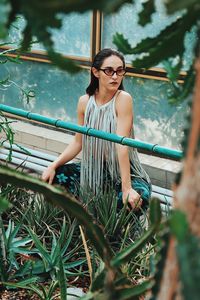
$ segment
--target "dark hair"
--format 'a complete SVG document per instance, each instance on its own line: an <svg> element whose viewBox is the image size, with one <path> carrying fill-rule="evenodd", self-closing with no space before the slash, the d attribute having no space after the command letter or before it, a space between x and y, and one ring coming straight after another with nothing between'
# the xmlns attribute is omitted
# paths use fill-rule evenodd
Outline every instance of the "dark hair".
<svg viewBox="0 0 200 300"><path fill-rule="evenodd" d="M125 61L123 55L122 55L117 51L113 49L109 48L106 48L98 52L94 58L92 65L92 67L96 68L98 70L100 69L105 59L113 55L119 57L123 63L123 67L125 68ZM95 77L91 68L91 80L89 85L86 89L86 93L90 96L95 94L95 92L99 87L99 82L98 78ZM120 90L124 90L123 84L122 81L118 89Z"/></svg>

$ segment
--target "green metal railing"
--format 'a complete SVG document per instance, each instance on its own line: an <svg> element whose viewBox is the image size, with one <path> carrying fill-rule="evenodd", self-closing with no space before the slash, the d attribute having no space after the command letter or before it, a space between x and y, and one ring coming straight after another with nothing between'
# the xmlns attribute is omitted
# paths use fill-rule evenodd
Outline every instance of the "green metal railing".
<svg viewBox="0 0 200 300"><path fill-rule="evenodd" d="M169 148L160 146L157 144L153 144L133 139L102 131L78 125L68 122L63 121L59 119L51 118L38 114L30 112L20 109L1 104L0 105L0 111L15 115L32 120L40 122L45 124L52 125L56 127L66 129L70 131L77 132L91 136L96 137L120 144L125 145L136 148L149 153L163 157L172 159L176 160L180 160L183 156L182 151L176 150Z"/></svg>

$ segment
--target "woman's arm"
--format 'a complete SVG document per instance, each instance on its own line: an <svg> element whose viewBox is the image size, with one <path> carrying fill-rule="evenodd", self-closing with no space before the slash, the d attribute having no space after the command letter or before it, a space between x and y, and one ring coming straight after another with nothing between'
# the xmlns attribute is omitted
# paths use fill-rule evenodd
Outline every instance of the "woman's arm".
<svg viewBox="0 0 200 300"><path fill-rule="evenodd" d="M130 165L129 154L129 148L123 145L117 144L117 151L119 163L121 178L123 198L123 202L126 202L128 196L128 202L133 209L141 205L140 195L132 188L131 183ZM122 91L118 96L116 100L117 127L116 134L123 136L130 137L131 130L133 125L133 104L132 97L126 92Z"/></svg>
<svg viewBox="0 0 200 300"><path fill-rule="evenodd" d="M78 155L82 149L82 134L80 133L76 133L73 140L51 165L43 172L42 176L42 180L52 184L53 179L55 175L55 171L59 166L63 165ZM85 108L87 103L88 97L89 96L85 95L80 97L77 108L78 122L79 126L84 124L84 116Z"/></svg>

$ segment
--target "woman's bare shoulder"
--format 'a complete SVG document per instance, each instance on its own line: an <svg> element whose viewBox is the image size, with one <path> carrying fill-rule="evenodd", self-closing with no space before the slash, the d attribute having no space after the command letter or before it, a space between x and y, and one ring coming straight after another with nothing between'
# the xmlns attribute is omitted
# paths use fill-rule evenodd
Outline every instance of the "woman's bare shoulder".
<svg viewBox="0 0 200 300"><path fill-rule="evenodd" d="M120 90L120 92L116 98L116 108L118 109L125 106L131 108L133 104L133 100L131 95L127 92L122 90L121 92Z"/></svg>
<svg viewBox="0 0 200 300"><path fill-rule="evenodd" d="M80 110L85 111L85 109L89 100L89 95L87 94L80 96L78 104L79 109L82 109Z"/></svg>
<svg viewBox="0 0 200 300"><path fill-rule="evenodd" d="M88 101L90 96L87 94L83 94L85 95L80 96L79 101L82 102L87 102Z"/></svg>
<svg viewBox="0 0 200 300"><path fill-rule="evenodd" d="M126 101L132 101L132 96L127 92L123 90L121 90L120 93L119 93L117 98L120 100L120 99L124 99L122 100L127 99Z"/></svg>

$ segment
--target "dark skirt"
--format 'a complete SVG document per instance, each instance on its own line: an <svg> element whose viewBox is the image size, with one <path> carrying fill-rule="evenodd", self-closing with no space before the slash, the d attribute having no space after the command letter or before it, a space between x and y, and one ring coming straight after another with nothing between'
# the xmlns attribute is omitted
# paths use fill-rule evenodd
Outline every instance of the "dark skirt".
<svg viewBox="0 0 200 300"><path fill-rule="evenodd" d="M56 174L53 181L53 184L58 184L65 187L66 190L72 194L77 198L79 198L80 192L80 175L81 163L69 163L64 165L57 168L56 170ZM149 200L151 196L151 185L141 178L134 178L132 181L132 188L138 192L140 194L143 201L142 205L142 209L147 209L149 204ZM104 177L104 192L111 189L111 188L115 190L116 192L116 196L118 203L118 208L122 208L123 207L122 196L121 183L116 184L112 182L112 181L106 168L103 175Z"/></svg>

